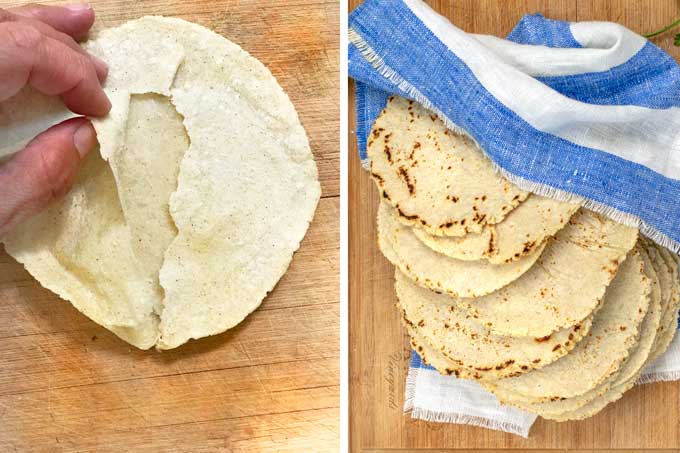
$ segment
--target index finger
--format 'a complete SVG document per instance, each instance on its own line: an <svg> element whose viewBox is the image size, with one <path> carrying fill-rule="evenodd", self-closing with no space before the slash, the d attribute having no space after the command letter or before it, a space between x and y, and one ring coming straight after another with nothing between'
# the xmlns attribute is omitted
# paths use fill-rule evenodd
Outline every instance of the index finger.
<svg viewBox="0 0 680 453"><path fill-rule="evenodd" d="M8 79L29 84L45 95L60 95L66 106L76 113L94 116L105 116L112 106L100 84L93 64L87 57L73 50L61 42L44 35L34 28L15 22L0 23L0 41L7 43L3 49L3 54L0 60L0 73L6 74Z"/></svg>
<svg viewBox="0 0 680 453"><path fill-rule="evenodd" d="M71 36L54 28L48 23L39 19L46 14L42 14L44 7L38 6L26 7L14 9L21 12L21 14L16 13L11 10L0 10L0 22L15 21L21 21L35 28L42 33L65 44L74 50L86 56L92 61L100 81L104 81L108 72L108 67L105 62L93 55L88 54Z"/></svg>
<svg viewBox="0 0 680 453"><path fill-rule="evenodd" d="M6 9L11 13L35 19L45 23L49 25L56 30L66 34L77 41L84 39L94 22L95 18L94 10L87 4L77 4L60 6L32 5L28 5Z"/></svg>

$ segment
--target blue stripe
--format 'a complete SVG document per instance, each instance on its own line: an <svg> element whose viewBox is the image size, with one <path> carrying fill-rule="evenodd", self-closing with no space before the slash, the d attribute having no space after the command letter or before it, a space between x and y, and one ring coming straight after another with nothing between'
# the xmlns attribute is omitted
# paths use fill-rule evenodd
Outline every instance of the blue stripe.
<svg viewBox="0 0 680 453"><path fill-rule="evenodd" d="M604 105L633 105L651 108L664 109L672 107L680 107L680 69L674 59L653 44L648 42L641 50L625 63L607 71L566 76L542 77L536 78L565 96L586 103Z"/></svg>
<svg viewBox="0 0 680 453"><path fill-rule="evenodd" d="M386 104L388 96L392 93L404 97L408 97L407 93L397 89L392 83L377 72L373 68L363 57L356 47L350 44L348 51L348 64L352 71L351 75L355 80L355 106L357 125L356 136L361 161L367 158L367 139L373 124Z"/></svg>
<svg viewBox="0 0 680 453"><path fill-rule="evenodd" d="M625 63L606 71L566 76L544 77L536 78L567 97L586 103L602 105L634 105L662 109L680 106L680 68L672 57L649 41L643 48ZM571 32L570 22L547 19L539 14L524 16L508 36L508 40L522 44L564 48L582 48Z"/></svg>
<svg viewBox="0 0 680 453"><path fill-rule="evenodd" d="M362 82L355 82L355 101L357 104L357 109L362 109L362 114L357 116L357 123L356 130L358 146L360 151L360 157L362 161L367 158L367 139L373 124L384 108L391 93L376 89Z"/></svg>
<svg viewBox="0 0 680 453"><path fill-rule="evenodd" d="M361 14L352 16L350 26L380 55L390 68L401 68L400 75L419 90L453 122L465 128L480 144L490 158L507 171L526 179L585 197L639 217L676 241L680 241L680 226L672 214L680 211L680 183L660 175L645 167L597 150L578 145L535 129L488 93L464 63L445 47L402 2L379 0L367 0Z"/></svg>
<svg viewBox="0 0 680 453"><path fill-rule="evenodd" d="M580 43L576 40L571 32L569 22L547 19L540 14L525 15L518 23L508 36L507 39L520 44L535 45L539 45L556 48L581 48Z"/></svg>
<svg viewBox="0 0 680 453"><path fill-rule="evenodd" d="M419 355L414 351L412 351L411 356L409 367L410 368L418 368L432 370L436 370L435 368L431 366L424 363Z"/></svg>

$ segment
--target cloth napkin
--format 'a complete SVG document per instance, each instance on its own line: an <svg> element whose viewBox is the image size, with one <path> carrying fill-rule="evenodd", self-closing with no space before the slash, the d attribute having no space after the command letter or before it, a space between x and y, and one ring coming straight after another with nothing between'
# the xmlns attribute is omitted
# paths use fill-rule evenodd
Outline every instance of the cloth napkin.
<svg viewBox="0 0 680 453"><path fill-rule="evenodd" d="M363 165L367 168L366 140L372 125L392 93L414 100L437 113L450 129L467 134L478 143L502 175L525 190L564 201L576 201L619 222L639 228L643 234L678 254L680 247L680 69L673 58L642 37L617 24L604 22L569 23L532 15L525 16L505 40L489 36L468 34L456 27L419 0L368 0L352 12L349 21L349 75L355 80L356 94L357 140ZM416 418L445 422L474 424L526 436L535 417L521 410L500 406L494 397L472 382L441 375L421 362L414 352L408 377L405 408ZM676 337L668 352L645 370L641 382L680 379L680 340Z"/></svg>

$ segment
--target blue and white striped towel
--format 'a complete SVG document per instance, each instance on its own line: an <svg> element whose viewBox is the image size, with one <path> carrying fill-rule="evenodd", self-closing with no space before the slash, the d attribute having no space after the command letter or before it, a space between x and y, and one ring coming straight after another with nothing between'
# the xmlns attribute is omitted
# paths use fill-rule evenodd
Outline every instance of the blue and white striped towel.
<svg viewBox="0 0 680 453"><path fill-rule="evenodd" d="M639 228L646 235L676 253L680 251L680 71L674 59L642 37L617 24L602 22L571 23L547 19L539 15L525 16L506 39L464 33L419 0L368 0L351 14L349 22L349 73L356 83L357 138L362 162L366 165L366 137L390 93L413 99L437 113L450 128L468 133L479 144L503 175L525 190L562 200L577 201L618 221ZM497 405L496 399L472 382L442 376L422 363L414 353L408 378L405 410L412 410L412 416L429 420L477 424L526 436L535 417L522 411ZM643 381L680 379L680 340L676 337L668 352L644 372Z"/></svg>

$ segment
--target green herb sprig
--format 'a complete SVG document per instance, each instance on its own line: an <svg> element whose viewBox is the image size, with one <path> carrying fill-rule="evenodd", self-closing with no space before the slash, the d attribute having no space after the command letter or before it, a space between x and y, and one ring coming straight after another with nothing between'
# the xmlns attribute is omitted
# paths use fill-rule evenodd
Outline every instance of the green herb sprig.
<svg viewBox="0 0 680 453"><path fill-rule="evenodd" d="M663 28L653 32L643 35L643 36L647 38L651 38L662 34L680 25L680 18L674 22ZM674 46L680 46L680 33L676 33L674 37Z"/></svg>

